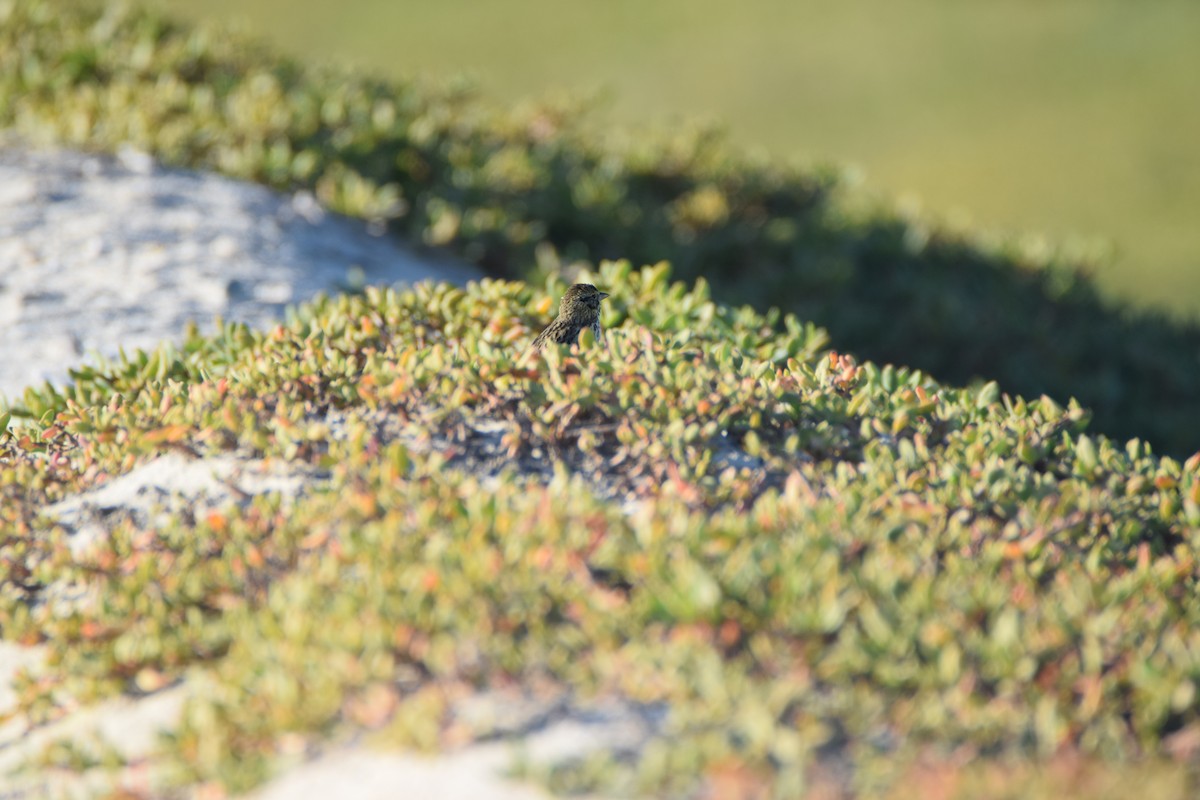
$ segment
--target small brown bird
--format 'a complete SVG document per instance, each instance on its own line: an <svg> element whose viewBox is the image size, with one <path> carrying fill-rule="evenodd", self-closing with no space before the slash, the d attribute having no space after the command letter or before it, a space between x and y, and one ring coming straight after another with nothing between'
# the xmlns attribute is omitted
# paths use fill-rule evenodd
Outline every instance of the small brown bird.
<svg viewBox="0 0 1200 800"><path fill-rule="evenodd" d="M589 327L598 340L601 334L599 316L600 302L609 295L588 284L575 284L566 291L560 302L559 313L555 320L539 334L532 344L533 350L539 350L550 342L562 344L576 344L581 331Z"/></svg>

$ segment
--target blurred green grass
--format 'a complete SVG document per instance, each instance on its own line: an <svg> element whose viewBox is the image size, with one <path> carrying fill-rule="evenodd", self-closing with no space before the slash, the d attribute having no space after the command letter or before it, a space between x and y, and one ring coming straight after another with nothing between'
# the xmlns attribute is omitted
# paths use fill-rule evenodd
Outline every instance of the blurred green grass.
<svg viewBox="0 0 1200 800"><path fill-rule="evenodd" d="M760 0L739 4L667 0L646 4L620 0L592 3L513 0L503 3L356 0L335 4L273 0L212 0L202 6L185 0L158 0L158 5L184 15L242 25L303 60L347 62L391 76L418 71L472 75L498 100L530 99L558 89L604 91L612 120L662 126L682 116L720 122L738 142L783 156L859 165L874 191L917 198L927 210L965 219L982 228L1039 233L1111 252L1096 273L1103 287L1126 298L1193 316L1200 312L1200 227L1193 223L1200 202L1200 49L1193 45L1200 26L1200 5L1172 0L1138 5L1108 0L958 4L925 0L833 4Z"/></svg>

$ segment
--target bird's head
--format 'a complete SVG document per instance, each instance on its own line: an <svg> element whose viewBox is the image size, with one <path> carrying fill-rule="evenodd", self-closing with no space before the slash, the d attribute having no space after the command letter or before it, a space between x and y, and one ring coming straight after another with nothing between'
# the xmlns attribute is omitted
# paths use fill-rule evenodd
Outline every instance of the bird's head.
<svg viewBox="0 0 1200 800"><path fill-rule="evenodd" d="M575 284L565 292L560 303L560 315L570 318L577 318L582 317L590 319L598 318L600 302L610 295L600 291L594 286L590 284Z"/></svg>

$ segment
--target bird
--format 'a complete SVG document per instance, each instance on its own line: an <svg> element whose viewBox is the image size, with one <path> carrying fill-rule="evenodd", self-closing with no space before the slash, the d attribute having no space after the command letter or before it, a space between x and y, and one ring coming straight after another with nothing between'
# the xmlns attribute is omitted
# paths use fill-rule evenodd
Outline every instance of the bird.
<svg viewBox="0 0 1200 800"><path fill-rule="evenodd" d="M599 318L601 301L610 295L589 284L576 284L567 289L560 302L558 315L534 340L531 346L532 350L541 350L547 343L576 344L581 331L586 328L590 328L597 339L601 338L601 328Z"/></svg>

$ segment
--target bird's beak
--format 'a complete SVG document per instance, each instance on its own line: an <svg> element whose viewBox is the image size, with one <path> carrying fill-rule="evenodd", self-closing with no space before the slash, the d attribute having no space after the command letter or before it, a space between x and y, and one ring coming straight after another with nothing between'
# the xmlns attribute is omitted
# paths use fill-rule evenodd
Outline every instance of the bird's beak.
<svg viewBox="0 0 1200 800"><path fill-rule="evenodd" d="M610 296L608 293L600 292L598 297L602 300Z"/></svg>

